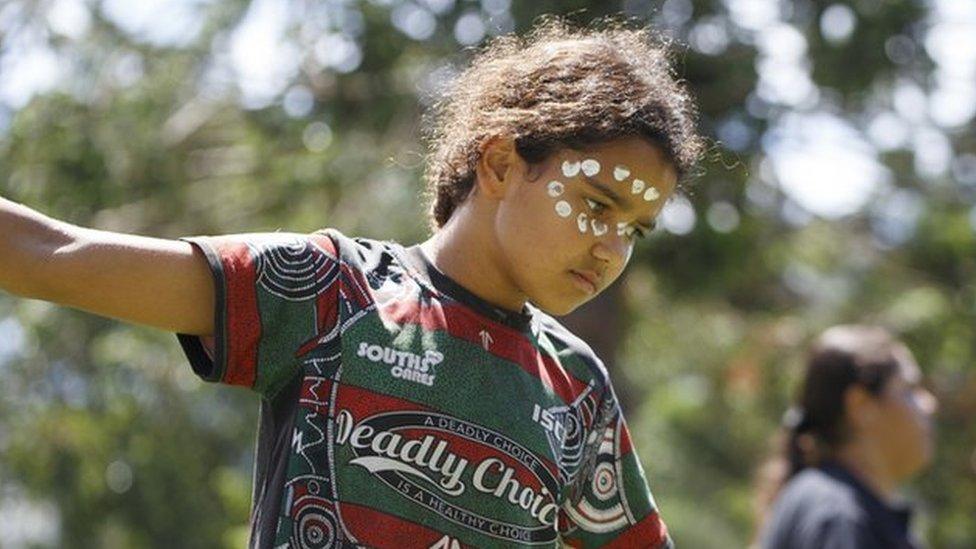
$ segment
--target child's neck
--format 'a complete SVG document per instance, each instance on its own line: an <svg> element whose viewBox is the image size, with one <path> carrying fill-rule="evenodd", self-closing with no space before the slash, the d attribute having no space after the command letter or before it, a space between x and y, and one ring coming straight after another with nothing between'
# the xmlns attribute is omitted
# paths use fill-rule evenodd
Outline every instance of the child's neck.
<svg viewBox="0 0 976 549"><path fill-rule="evenodd" d="M462 205L447 223L426 241L421 244L421 249L436 268L475 295L494 305L513 311L521 311L526 301L526 296L520 292L505 270L503 262L498 258L498 248L489 224L480 222L480 217L474 211L459 211L468 207L468 203Z"/></svg>

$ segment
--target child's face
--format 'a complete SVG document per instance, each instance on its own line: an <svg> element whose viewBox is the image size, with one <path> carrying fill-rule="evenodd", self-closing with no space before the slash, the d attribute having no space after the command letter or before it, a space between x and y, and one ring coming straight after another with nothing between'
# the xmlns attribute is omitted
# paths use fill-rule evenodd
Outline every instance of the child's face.
<svg viewBox="0 0 976 549"><path fill-rule="evenodd" d="M656 217L674 190L677 178L675 170L660 148L641 138L632 137L619 139L581 150L561 150L539 165L529 167L521 179L507 189L496 219L500 247L507 260L509 273L514 283L534 304L552 314L566 314L608 287L621 273L629 260L636 240L652 230Z"/></svg>

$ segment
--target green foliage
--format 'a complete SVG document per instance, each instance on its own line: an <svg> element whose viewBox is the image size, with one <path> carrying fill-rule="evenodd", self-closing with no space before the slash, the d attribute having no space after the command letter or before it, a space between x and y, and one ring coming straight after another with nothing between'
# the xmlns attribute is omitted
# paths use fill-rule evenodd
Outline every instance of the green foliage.
<svg viewBox="0 0 976 549"><path fill-rule="evenodd" d="M416 242L426 234L422 203L420 113L432 101L437 76L451 73L469 54L455 41L454 24L467 13L482 13L487 33L528 27L542 13L560 13L582 23L619 11L665 28L679 42L678 69L700 100L703 130L715 141L701 173L687 188L700 220L688 235L657 234L640 249L612 304L582 309L580 315L616 314L627 320L603 351L628 402L632 435L670 530L682 547L745 547L755 531L752 479L795 389L802 346L823 327L845 321L877 321L897 329L913 348L940 403L937 461L910 489L923 510L922 531L934 548L964 548L976 541L976 427L976 383L973 327L976 323L975 191L952 176L916 173L911 152L902 148L878 156L892 174L892 185L918 198L921 212L914 232L896 243L880 238L870 205L842 219L797 221L786 214L790 199L770 176L763 138L783 114L806 109L756 101L761 52L747 32L737 29L724 2L576 1L517 2L489 17L468 0L449 3L429 38L415 41L396 28L390 17L403 0L321 3L331 22L311 33L292 20L288 31L303 59L283 92L261 108L241 109L233 78L211 70L227 60L223 47L250 3L220 0L203 4L201 31L180 45L154 45L96 13L86 35L74 40L50 33L55 51L74 60L66 86L35 96L0 133L0 194L77 224L165 237L281 229L306 232L329 224L351 234ZM241 547L246 539L256 402L245 390L206 386L193 377L172 337L0 294L0 480L36 501L53 502L60 516L60 547ZM919 41L925 9L919 2L852 2L858 27L843 44L824 40L819 29L822 4L798 1L782 19L806 39L810 74L828 108L858 128L898 79L926 82L934 70ZM325 68L312 53L325 32L348 34L363 50L363 63L348 73ZM685 46L699 25L712 22L725 30L728 43L710 53ZM48 32L39 2L13 2L25 10L0 24L4 36L19 24ZM704 215L718 201L731 206L741 218L737 226L719 231ZM887 41L895 34L915 41L914 58L895 64L885 54ZM300 87L314 98L309 112L288 114L280 95ZM946 130L955 157L976 153L971 134ZM722 131L732 120L745 138L732 144ZM123 66L140 67L133 77L119 78ZM692 6L691 14L674 13L675 7Z"/></svg>

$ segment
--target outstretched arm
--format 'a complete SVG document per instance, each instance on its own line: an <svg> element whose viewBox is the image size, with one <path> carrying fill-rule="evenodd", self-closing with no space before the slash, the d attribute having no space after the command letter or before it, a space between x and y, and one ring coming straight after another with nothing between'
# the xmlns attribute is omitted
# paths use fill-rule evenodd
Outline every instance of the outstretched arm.
<svg viewBox="0 0 976 549"><path fill-rule="evenodd" d="M44 300L84 310L99 315L186 334L209 335L213 333L215 292L212 276L203 255L187 242L152 238L82 228L50 218L31 209L0 197L0 288L20 296Z"/></svg>

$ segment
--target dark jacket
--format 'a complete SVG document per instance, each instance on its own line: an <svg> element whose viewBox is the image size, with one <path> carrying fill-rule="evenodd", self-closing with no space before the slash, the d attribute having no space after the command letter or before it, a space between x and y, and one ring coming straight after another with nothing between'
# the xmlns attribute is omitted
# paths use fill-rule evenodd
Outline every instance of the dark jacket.
<svg viewBox="0 0 976 549"><path fill-rule="evenodd" d="M805 469L788 481L776 500L769 520L760 539L762 549L917 549L921 546L910 536L909 525L911 510L907 507L893 507L882 502L874 493L847 470L836 464L829 464L821 467Z"/></svg>

